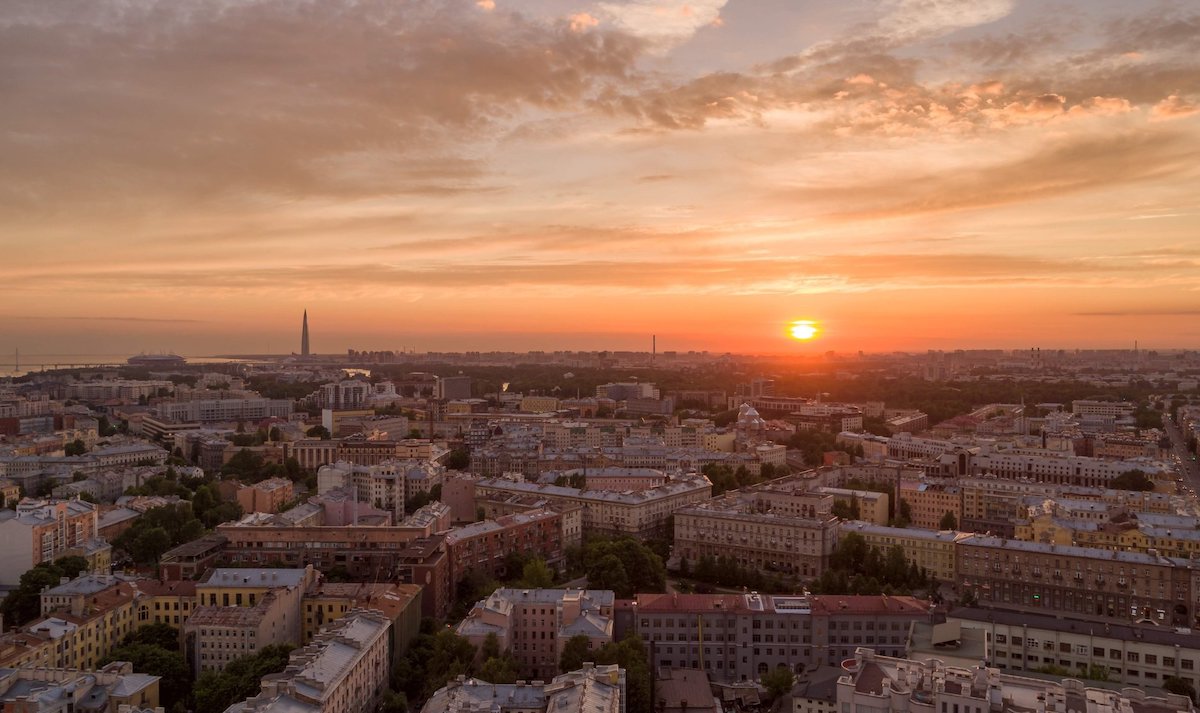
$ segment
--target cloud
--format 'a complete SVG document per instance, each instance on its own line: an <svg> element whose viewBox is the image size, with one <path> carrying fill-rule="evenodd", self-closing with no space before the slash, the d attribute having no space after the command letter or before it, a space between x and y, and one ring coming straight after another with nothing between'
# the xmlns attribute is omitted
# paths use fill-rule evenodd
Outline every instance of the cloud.
<svg viewBox="0 0 1200 713"><path fill-rule="evenodd" d="M586 12L581 12L568 17L569 27L572 32L581 33L599 25L599 20Z"/></svg>
<svg viewBox="0 0 1200 713"><path fill-rule="evenodd" d="M97 315L89 316L40 316L18 315L3 315L0 319L18 320L53 321L109 322L161 324L188 323L198 324L207 322L207 320L180 318L157 318Z"/></svg>
<svg viewBox="0 0 1200 713"><path fill-rule="evenodd" d="M830 216L845 220L870 219L966 210L1045 200L1087 191L1187 174L1200 156L1200 146L1195 137L1185 133L1157 132L1075 137L1040 147L1032 154L995 164L949 171L896 175L874 182L863 182L846 186L787 191L783 195L794 199L862 196L858 207Z"/></svg>
<svg viewBox="0 0 1200 713"><path fill-rule="evenodd" d="M84 8L62 0L17 0L8 4L0 30L0 66L5 67L5 110L0 118L0 210L41 216L53 205L69 203L78 214L135 211L153 201L201 202L347 195L442 192L472 187L457 166L475 142L484 141L527 112L570 111L609 82L625 82L644 46L640 40L615 32L573 33L566 22L541 21L514 13L480 13L472 0L437 2L374 0L324 0L320 2L199 0L185 4L132 0L95 0ZM405 173L409 161L429 167L418 180Z"/></svg>
<svg viewBox="0 0 1200 713"><path fill-rule="evenodd" d="M496 5L495 0L476 0L476 6L486 11L491 11L495 9Z"/></svg>
<svg viewBox="0 0 1200 713"><path fill-rule="evenodd" d="M1183 118L1200 114L1200 106L1182 99L1179 95L1172 94L1153 106L1152 117L1157 120L1166 120Z"/></svg>
<svg viewBox="0 0 1200 713"><path fill-rule="evenodd" d="M729 0L629 0L625 2L602 2L598 5L600 14L617 28L632 35L650 40L665 49L690 39L699 29L706 27L719 27L722 23L719 13Z"/></svg>

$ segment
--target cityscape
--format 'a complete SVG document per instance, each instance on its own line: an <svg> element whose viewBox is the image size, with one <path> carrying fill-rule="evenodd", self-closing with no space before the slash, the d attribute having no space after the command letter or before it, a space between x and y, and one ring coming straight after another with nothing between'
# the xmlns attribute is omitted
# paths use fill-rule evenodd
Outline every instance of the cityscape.
<svg viewBox="0 0 1200 713"><path fill-rule="evenodd" d="M0 312L0 713L1197 713L1200 680L1200 11L1192 0L845 0L194 0L14 0L0 7L0 254L7 300Z"/></svg>

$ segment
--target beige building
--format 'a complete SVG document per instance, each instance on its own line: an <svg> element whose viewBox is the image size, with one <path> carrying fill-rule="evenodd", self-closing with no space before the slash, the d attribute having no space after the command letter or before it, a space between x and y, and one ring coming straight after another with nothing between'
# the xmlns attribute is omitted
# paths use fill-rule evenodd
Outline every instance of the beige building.
<svg viewBox="0 0 1200 713"><path fill-rule="evenodd" d="M625 713L626 672L615 664L601 666L585 663L582 669L555 676L549 683L539 681L497 684L459 676L434 693L421 709L421 713L460 713L466 711L485 711L498 710L504 713Z"/></svg>
<svg viewBox="0 0 1200 713"><path fill-rule="evenodd" d="M889 512L889 498L887 494L878 492L827 487L822 487L815 489L817 493L834 496L834 503L842 503L844 507L857 507L860 515L855 519L880 525L886 525L890 519Z"/></svg>
<svg viewBox="0 0 1200 713"><path fill-rule="evenodd" d="M627 534L643 538L649 538L670 535L667 528L670 517L680 508L705 501L711 496L711 484L706 477L693 475L671 481L660 487L630 493L605 491L582 490L563 486L545 485L497 478L481 479L475 483L476 498L523 496L531 495L552 502L579 506L582 510L582 526L584 534Z"/></svg>
<svg viewBox="0 0 1200 713"><path fill-rule="evenodd" d="M983 666L961 667L948 665L936 659L917 661L878 655L866 648L859 648L852 659L841 663L846 672L838 681L837 703L840 711L859 713L973 713L1032 711L1047 713L1111 713L1118 711L1145 713L1192 713L1192 702L1185 696L1166 694L1154 697L1142 690L1131 688L1116 690L1086 687L1085 682L1073 679L1055 680L1021 677Z"/></svg>
<svg viewBox="0 0 1200 713"><path fill-rule="evenodd" d="M911 514L911 525L915 527L934 530L941 529L941 521L948 512L953 514L956 527L963 519L961 493L957 487L919 482L904 481L900 485L898 498L908 503Z"/></svg>
<svg viewBox="0 0 1200 713"><path fill-rule="evenodd" d="M882 526L863 522L843 522L839 530L842 537L850 533L856 533L862 536L870 546L876 547L885 553L893 547L900 546L909 562L927 571L940 582L956 582L956 543L969 536L968 533Z"/></svg>
<svg viewBox="0 0 1200 713"><path fill-rule="evenodd" d="M251 569L219 568L211 570L196 587L198 605L184 625L183 634L194 671L219 670L236 658L252 654L264 647L276 644L300 645L303 633L303 598L306 592L315 585L316 575L311 565L304 569Z"/></svg>
<svg viewBox="0 0 1200 713"><path fill-rule="evenodd" d="M589 639L589 648L595 650L613 640L613 592L607 590L497 589L492 595L476 604L466 618L457 626L456 631L480 648L490 633L495 635L502 651L510 651L516 659L523 677L547 680L557 671L563 648L570 638L581 634Z"/></svg>
<svg viewBox="0 0 1200 713"><path fill-rule="evenodd" d="M287 667L282 673L265 676L261 683L261 693L256 697L230 707L226 713L372 713L377 710L387 689L390 664L388 649L389 620L378 612L356 610L331 624L308 645L292 653Z"/></svg>
<svg viewBox="0 0 1200 713"><path fill-rule="evenodd" d="M1039 614L1009 612L971 608L960 608L949 612L947 622L956 622L964 629L974 629L983 631L989 653L987 664L1001 670L1030 671L1052 667L1082 676L1101 670L1112 681L1136 687L1160 688L1168 677L1179 678L1200 688L1200 643L1194 633L1178 631L1174 628L1142 625L1106 624Z"/></svg>
<svg viewBox="0 0 1200 713"><path fill-rule="evenodd" d="M558 398L546 396L524 396L521 400L519 410L526 413L551 413L557 411L560 403Z"/></svg>
<svg viewBox="0 0 1200 713"><path fill-rule="evenodd" d="M160 677L134 672L129 662L113 662L99 669L86 670L38 667L0 670L0 710L16 713L56 713L60 711L88 711L92 713L136 713L146 710L155 710L159 703Z"/></svg>
<svg viewBox="0 0 1200 713"><path fill-rule="evenodd" d="M243 513L253 513L257 512L274 513L278 512L287 504L295 499L294 488L292 481L285 478L272 478L247 486L238 487L236 493L236 501L241 506Z"/></svg>
<svg viewBox="0 0 1200 713"><path fill-rule="evenodd" d="M980 604L1013 610L1095 617L1117 622L1146 621L1161 625L1188 626L1194 624L1197 569L1191 560L1128 552L1116 552L1078 547L1026 542L982 535L973 535L959 540L956 564L960 589L971 594Z"/></svg>
<svg viewBox="0 0 1200 713"><path fill-rule="evenodd" d="M834 496L814 493L760 491L736 491L710 501L678 510L674 514L675 536L672 558L685 562L694 569L703 557L715 559L726 557L734 559L739 566L804 578L818 577L824 572L837 541L838 519L831 514Z"/></svg>

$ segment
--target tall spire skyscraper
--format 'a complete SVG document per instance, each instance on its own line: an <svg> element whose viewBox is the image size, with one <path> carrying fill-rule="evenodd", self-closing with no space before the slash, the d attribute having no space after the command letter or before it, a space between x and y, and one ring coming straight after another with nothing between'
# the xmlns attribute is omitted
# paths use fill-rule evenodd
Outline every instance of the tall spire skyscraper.
<svg viewBox="0 0 1200 713"><path fill-rule="evenodd" d="M307 316L307 311L305 309L303 319L301 349L301 357L308 357L310 354L309 332Z"/></svg>

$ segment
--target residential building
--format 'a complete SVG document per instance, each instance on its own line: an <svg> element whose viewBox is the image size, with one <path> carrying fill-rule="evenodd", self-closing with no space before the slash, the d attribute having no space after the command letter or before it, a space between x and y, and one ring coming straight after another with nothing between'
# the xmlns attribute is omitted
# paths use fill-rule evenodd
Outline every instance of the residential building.
<svg viewBox="0 0 1200 713"><path fill-rule="evenodd" d="M883 596L772 596L752 592L743 594L640 594L633 600L619 604L617 639L632 630L647 644L652 667L683 667L703 670L714 682L756 681L769 671L781 666L798 673L823 665L837 664L862 646L897 655L903 655L911 622L928 616L929 603L909 597Z"/></svg>
<svg viewBox="0 0 1200 713"><path fill-rule="evenodd" d="M292 481L286 478L270 478L248 486L239 486L236 491L236 500L244 513L273 513L278 512L287 504L295 499L294 488Z"/></svg>
<svg viewBox="0 0 1200 713"><path fill-rule="evenodd" d="M855 519L880 525L886 525L890 519L888 494L880 492L827 487L817 487L814 492L823 495L832 495L835 503L840 503L845 507L858 510L858 515Z"/></svg>
<svg viewBox="0 0 1200 713"><path fill-rule="evenodd" d="M815 578L824 572L837 541L838 519L832 515L833 495L764 488L760 490L735 491L710 501L676 510L674 514L674 543L672 559L684 560L693 570L704 556L712 559L731 558L741 567L796 577Z"/></svg>
<svg viewBox="0 0 1200 713"><path fill-rule="evenodd" d="M302 640L303 645L310 644L330 622L340 619L357 610L371 610L382 614L390 621L389 648L393 664L398 663L420 631L422 586L415 584L373 583L359 582L338 583L319 580L316 588L308 592L303 598L304 618Z"/></svg>
<svg viewBox="0 0 1200 713"><path fill-rule="evenodd" d="M956 546L958 541L967 537L969 533L883 526L871 523L850 521L841 523L840 538L854 532L863 537L868 545L879 548L885 555L892 547L901 546L908 561L925 570L939 582L956 582Z"/></svg>
<svg viewBox="0 0 1200 713"><path fill-rule="evenodd" d="M1193 703L1185 696L1170 694L1153 696L1143 690L1131 688L1116 690L1086 687L1085 682L1071 679L1024 678L982 666L968 667L949 666L936 659L917 661L877 654L868 648L859 648L852 658L841 664L846 673L838 679L837 702L840 710L858 713L934 713L957 710L963 713L1037 711L1047 713L1108 713L1115 711L1146 713L1191 713Z"/></svg>
<svg viewBox="0 0 1200 713"><path fill-rule="evenodd" d="M1192 631L1163 626L1111 624L1025 612L1011 612L962 607L949 612L946 621L957 623L964 629L981 630L988 644L987 665L1006 671L1034 671L1052 666L1082 677L1102 671L1109 681L1136 687L1160 688L1168 677L1179 678L1194 686L1200 686L1200 642Z"/></svg>
<svg viewBox="0 0 1200 713"><path fill-rule="evenodd" d="M937 483L904 481L900 485L898 498L908 503L911 520L910 524L914 527L933 530L943 529L942 522L948 512L952 515L956 528L962 519L962 497L958 487Z"/></svg>
<svg viewBox="0 0 1200 713"><path fill-rule="evenodd" d="M705 476L692 475L670 481L662 486L635 492L622 492L583 490L569 487L529 483L497 478L481 479L475 483L477 499L495 494L504 497L515 495L533 495L551 502L575 505L582 507L582 528L585 536L589 534L630 535L642 538L667 536L669 519L679 508L704 501L711 497L711 484Z"/></svg>
<svg viewBox="0 0 1200 713"><path fill-rule="evenodd" d="M222 534L209 534L166 551L160 558L159 571L163 580L195 580L202 576L208 569L216 564L229 540Z"/></svg>
<svg viewBox="0 0 1200 713"><path fill-rule="evenodd" d="M956 565L960 590L970 593L980 605L1011 610L1072 615L1116 622L1147 621L1161 625L1190 626L1196 611L1196 580L1200 570L1192 560L1146 554L1027 542L973 534L958 541Z"/></svg>
<svg viewBox="0 0 1200 713"><path fill-rule="evenodd" d="M538 681L509 684L494 684L460 676L434 693L421 709L421 713L461 713L487 711L498 713L625 713L626 672L615 664L602 666L585 663L583 669L555 676L549 683Z"/></svg>
<svg viewBox="0 0 1200 713"><path fill-rule="evenodd" d="M485 520L455 528L446 534L446 545L450 560L451 578L457 583L471 571L496 579L517 577L520 573L505 570L511 554L521 558L540 557L552 569L562 569L564 552L560 514L549 508L501 516L493 520Z"/></svg>
<svg viewBox="0 0 1200 713"><path fill-rule="evenodd" d="M98 514L95 505L82 500L36 500L27 498L18 502L15 510L0 510L0 585L17 585L23 573L42 562L51 562L60 557L71 554L90 556L89 562L94 571L103 568L111 559L111 550L105 542L98 540Z"/></svg>
<svg viewBox="0 0 1200 713"><path fill-rule="evenodd" d="M129 662L114 662L97 669L52 668L40 667L0 668L0 710L15 713L64 713L72 710L93 713L122 713L155 709L159 711L160 677L136 672Z"/></svg>
<svg viewBox="0 0 1200 713"><path fill-rule="evenodd" d="M315 583L316 576L312 566L303 569L212 569L197 585L197 606L182 627L186 649L194 671L219 670L236 658L253 654L265 646L283 644L300 645L303 632L303 596Z"/></svg>
<svg viewBox="0 0 1200 713"><path fill-rule="evenodd" d="M287 667L282 673L265 676L261 683L261 694L231 707L225 713L374 713L378 708L387 689L390 665L388 646L389 619L377 612L356 610L329 625L310 644L292 653Z"/></svg>
<svg viewBox="0 0 1200 713"><path fill-rule="evenodd" d="M563 648L568 640L581 634L589 639L589 649L595 650L613 640L613 592L608 590L514 589L497 589L488 598L476 603L469 614L456 628L457 632L479 648L490 634L495 634L501 650L512 652L523 677L547 680L557 671Z"/></svg>

